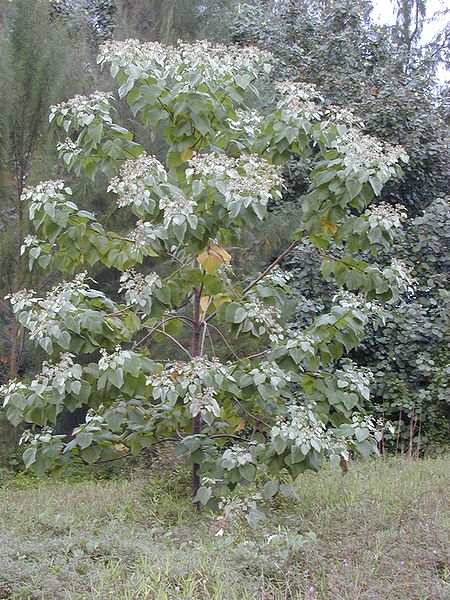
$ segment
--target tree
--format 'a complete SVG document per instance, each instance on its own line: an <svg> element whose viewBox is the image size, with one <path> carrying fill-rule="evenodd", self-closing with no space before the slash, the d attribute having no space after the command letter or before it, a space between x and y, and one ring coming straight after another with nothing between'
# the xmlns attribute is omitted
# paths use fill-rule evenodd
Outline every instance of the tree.
<svg viewBox="0 0 450 600"><path fill-rule="evenodd" d="M400 302L385 307L386 326L370 332L361 347L350 355L357 363L370 366L376 375L373 388L374 410L399 424L399 444L395 438L391 446L409 450L411 428L416 430L413 437L414 452L441 447L448 435L447 424L445 355L447 302L443 286L435 285L428 292L430 272L436 282L446 281L446 266L438 258L447 248L445 211L435 209L442 206L442 196L448 193L450 168L448 146L448 95L435 76L437 68L445 58L444 52L448 44L448 26L427 46L415 43L408 52L399 50L397 27L381 27L371 20L372 2L343 0L328 2L295 0L290 2L280 2L268 11L258 3L242 4L233 29L235 42L256 44L274 52L278 60L276 74L297 81L310 81L319 85L329 103L352 109L363 121L365 131L393 143L401 142L410 157L404 178L390 181L382 190L382 200L392 204L404 204L413 219L407 223L405 241L377 259L378 264L385 265L394 256L406 261L415 278L414 291L402 295ZM307 325L323 310L328 310L338 290L333 282L324 282L316 273L322 257L311 243L301 243L285 263L295 282L292 322ZM301 205L308 182L309 164L302 156L288 162L285 179L288 189L281 202L271 208L279 220L290 220L295 207ZM416 250L413 241L418 234L423 209L434 229L430 229L430 239L435 239L438 229L442 237L431 251Z"/></svg>
<svg viewBox="0 0 450 600"><path fill-rule="evenodd" d="M57 157L48 121L48 112L51 104L62 99L66 93L70 95L83 86L88 75L84 69L83 56L86 55L81 38L69 35L64 25L58 20L49 22L49 4L41 0L31 3L21 0L0 0L0 98L2 109L0 113L0 311L0 381L4 382L33 367L34 358L28 351L26 340L9 306L3 301L4 295L18 290L33 281L33 285L39 285L37 278L28 274L20 248L27 233L28 226L20 196L26 185L43 177L53 175ZM8 454L14 446L16 432L2 422L0 426L1 434L1 456Z"/></svg>
<svg viewBox="0 0 450 600"><path fill-rule="evenodd" d="M380 26L371 19L372 3L367 0L341 0L334 2L292 0L279 3L276 9L266 9L260 4L242 4L229 34L236 43L254 43L275 55L278 62L275 76L285 79L309 82L319 86L327 102L352 109L363 122L365 132L378 137L392 144L402 144L410 157L403 179L390 182L383 192L384 199L394 204L402 203L414 214L418 214L439 195L447 193L450 182L449 141L445 89L440 93L436 74L445 46L444 41L434 43L428 48L411 48L409 52L398 50L395 27ZM304 171L295 163L291 179L295 196L303 194Z"/></svg>
<svg viewBox="0 0 450 600"><path fill-rule="evenodd" d="M26 435L25 465L40 473L54 465L112 459L171 441L193 466L193 492L196 505L214 505L238 485L263 480L265 497L290 490L284 478L294 477L307 468L318 469L325 456L337 464L353 450L367 456L376 452L380 435L370 417L357 414L370 395L367 374L342 356L360 343L368 319L377 312L376 301L394 299L408 280L408 272L398 261L380 270L350 253L390 244L400 224L396 211L367 208L387 180L401 173L398 162L408 160L401 148L388 146L361 133L351 114L327 109L313 85L285 83L277 85L275 105L264 115L248 110L248 101L258 93L258 84L270 69L267 56L254 48L232 49L202 42L171 47L132 41L106 43L100 48L99 63L109 64L118 84L118 92L151 133L162 129L168 148L165 164L146 154L128 130L112 122L113 96L99 92L87 97L77 97L51 108L50 118L69 136L59 145L62 161L76 173L105 174L110 180L108 190L117 197L118 206L138 218L135 229L126 235L106 231L91 212L80 210L63 180L43 182L22 192L37 234L25 243L31 269L58 269L69 274L98 263L118 271L120 295L110 298L94 287L85 271L49 290L45 297L24 289L10 297L17 318L38 346L51 356L63 352L56 361L44 362L41 372L29 383L14 380L2 389L7 417L16 424L24 420L35 428ZM282 196L281 167L294 152L311 157L311 188L303 201L302 225L285 251L251 281L238 281L233 272L231 256L243 230L259 227L271 199ZM321 251L321 272L348 290L361 290L361 297L348 292L304 330L290 331L281 326L280 315L288 288L280 263L302 239L308 239ZM65 406L72 410L86 404L90 409L86 418L67 441L48 427ZM227 334L253 339L251 355L241 356ZM155 358L160 336L173 344L171 355ZM227 352L216 356L216 339L222 340ZM182 328L190 333L190 346L183 344Z"/></svg>
<svg viewBox="0 0 450 600"><path fill-rule="evenodd" d="M3 2L1 6L2 33L2 112L1 119L2 153L0 165L1 192L0 218L3 231L1 253L3 267L0 288L3 294L19 290L25 283L28 277L19 250L26 234L27 225L20 197L27 182L53 172L52 155L47 151L54 146L48 123L48 112L51 104L62 98L63 93L83 85L83 71L73 67L75 54L80 59L83 53L81 40L69 37L62 23L49 23L49 3L41 1L34 3L32 10L27 2L16 0L12 2ZM19 371L24 340L19 332L17 323L2 304L2 316L11 327L6 327L3 336L7 343L9 358L9 376L14 378ZM53 159L57 161L57 154L53 151Z"/></svg>
<svg viewBox="0 0 450 600"><path fill-rule="evenodd" d="M419 44L421 35L423 30L423 26L426 13L426 0L395 0L394 5L396 17L396 23L395 30L399 48L405 51L407 56L406 60L411 57L413 48Z"/></svg>
<svg viewBox="0 0 450 600"><path fill-rule="evenodd" d="M73 31L79 31L85 29L87 24L90 31L91 42L110 38L114 30L114 18L116 11L116 5L114 0L50 0L51 13L52 17L62 18Z"/></svg>
<svg viewBox="0 0 450 600"><path fill-rule="evenodd" d="M391 448L401 451L407 451L409 455L422 453L424 449L441 450L448 441L449 427L449 399L448 392L450 380L449 358L450 338L449 288L450 236L449 232L450 206L448 197L437 199L419 216L410 223L403 240L395 249L396 254L405 258L414 278L414 292L404 296L398 304L385 313L386 326L368 335L364 341L357 361L370 366L375 376L373 388L372 410L386 419L397 421L397 433L390 443Z"/></svg>

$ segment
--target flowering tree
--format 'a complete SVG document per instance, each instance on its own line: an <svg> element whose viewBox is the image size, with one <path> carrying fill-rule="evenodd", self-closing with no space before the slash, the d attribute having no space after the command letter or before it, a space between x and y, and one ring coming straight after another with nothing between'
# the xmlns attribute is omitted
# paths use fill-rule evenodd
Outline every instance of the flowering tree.
<svg viewBox="0 0 450 600"><path fill-rule="evenodd" d="M353 451L368 456L376 452L379 435L371 418L360 414L363 402L369 398L368 374L342 356L360 343L367 320L378 313L379 301L394 300L409 276L400 262L381 270L350 253L375 254L378 246L391 243L402 216L384 207L367 208L389 178L401 173L398 160L408 160L402 151L363 135L351 114L325 105L312 85L283 83L276 86L274 106L264 115L247 109L258 90L257 84L270 70L270 57L253 48L238 49L212 46L203 42L168 47L131 40L106 43L100 50L99 63L110 63L119 93L150 133L163 133L168 149L165 164L146 154L129 131L113 123L113 95L99 93L73 99L52 108L50 117L69 137L58 146L63 162L76 173L105 174L119 207L139 220L128 234L106 231L93 213L79 209L63 181L44 182L22 194L37 235L27 238L23 249L31 268L56 269L76 276L54 287L44 298L27 289L10 297L16 317L39 347L54 357L30 383L12 381L2 389L6 414L14 425L24 421L33 425L24 437L24 464L40 474L54 465L112 459L170 440L193 466L193 491L196 504L212 506L239 484L262 483L265 498L290 491L285 479L308 469L317 469L326 457L337 464ZM295 153L311 157L310 190L302 202L302 226L286 250L252 281L240 282L233 272L231 249L245 229L257 228L271 200L282 198L282 165ZM289 285L279 264L301 239L309 239L322 252L322 275L334 278L343 291L330 312L319 316L307 330L288 329L279 321ZM117 289L122 301L110 300L81 269L99 263L118 271ZM67 440L50 428L65 406L71 411L85 404L89 409L86 419ZM184 360L154 361L146 348L155 336L165 336ZM240 356L233 347L232 336L256 339L257 349L251 356ZM191 344L186 348L171 332L175 324L191 332ZM218 357L213 342L219 335L233 360Z"/></svg>

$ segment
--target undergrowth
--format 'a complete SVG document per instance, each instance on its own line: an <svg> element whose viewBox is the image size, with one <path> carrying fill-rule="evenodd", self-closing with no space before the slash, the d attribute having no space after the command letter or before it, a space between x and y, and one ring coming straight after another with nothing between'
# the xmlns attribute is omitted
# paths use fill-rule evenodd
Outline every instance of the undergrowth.
<svg viewBox="0 0 450 600"><path fill-rule="evenodd" d="M280 499L269 505L266 519L250 526L244 509L238 505L227 520L220 515L196 515L189 500L189 480L181 466L142 469L135 466L127 470L95 469L41 480L27 476L2 474L0 494L0 598L62 600L212 599L243 600L249 599L356 600L445 600L450 592L447 546L450 520L445 508L450 459L445 457L415 461L394 459L354 463L346 476L331 468L319 474L303 474L296 483L297 499Z"/></svg>

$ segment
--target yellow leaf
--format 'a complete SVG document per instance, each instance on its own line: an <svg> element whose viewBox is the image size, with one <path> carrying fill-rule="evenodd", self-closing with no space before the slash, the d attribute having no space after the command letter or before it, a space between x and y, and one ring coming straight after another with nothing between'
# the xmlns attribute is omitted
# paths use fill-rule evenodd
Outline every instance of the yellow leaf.
<svg viewBox="0 0 450 600"><path fill-rule="evenodd" d="M200 306L203 313L207 313L206 312L210 304L210 296L202 296L200 300Z"/></svg>
<svg viewBox="0 0 450 600"><path fill-rule="evenodd" d="M121 443L116 443L115 445L114 443L114 448L119 452L123 452L128 451L128 447Z"/></svg>
<svg viewBox="0 0 450 600"><path fill-rule="evenodd" d="M202 265L205 270L208 274L214 273L223 263L229 264L231 259L231 255L223 248L219 244L212 243L202 252L197 256L197 260L200 265Z"/></svg>
<svg viewBox="0 0 450 600"><path fill-rule="evenodd" d="M209 251L205 251L197 257L198 262L202 265L207 274L213 273L220 267L222 263L222 259L218 255L214 253L210 253Z"/></svg>
<svg viewBox="0 0 450 600"><path fill-rule="evenodd" d="M237 426L234 431L234 433L238 433L239 432L246 426L248 422L246 418L244 418Z"/></svg>
<svg viewBox="0 0 450 600"><path fill-rule="evenodd" d="M332 234L335 235L338 229L338 228L335 224L331 224L326 217L324 217L321 219L321 223L322 229L323 229L331 231Z"/></svg>
<svg viewBox="0 0 450 600"><path fill-rule="evenodd" d="M222 261L228 264L229 264L231 260L231 256L224 248L217 244L213 243L209 246L210 250L210 251L214 252L221 257Z"/></svg>
<svg viewBox="0 0 450 600"><path fill-rule="evenodd" d="M193 157L194 151L194 149L192 148L188 148L186 151L182 152L181 153L181 158L183 162L185 162L189 160Z"/></svg>

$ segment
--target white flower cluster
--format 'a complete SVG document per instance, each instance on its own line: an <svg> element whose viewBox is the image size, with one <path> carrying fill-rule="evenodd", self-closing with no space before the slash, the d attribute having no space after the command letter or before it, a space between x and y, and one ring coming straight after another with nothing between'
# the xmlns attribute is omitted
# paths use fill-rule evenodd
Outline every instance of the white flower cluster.
<svg viewBox="0 0 450 600"><path fill-rule="evenodd" d="M317 120L321 118L322 112L316 101L324 101L319 93L315 85L301 82L287 82L279 82L276 87L277 92L280 97L277 107L286 111L293 117L304 117L308 119L313 118Z"/></svg>
<svg viewBox="0 0 450 600"><path fill-rule="evenodd" d="M359 172L362 168L371 172L380 173L386 181L394 172L393 167L401 160L407 162L407 156L404 149L400 146L394 146L365 134L356 128L347 128L347 130L334 141L330 146L337 149L343 157L343 161L346 167L351 171Z"/></svg>
<svg viewBox="0 0 450 600"><path fill-rule="evenodd" d="M22 290L5 298L10 299L14 313L23 315L21 322L30 332L30 339L39 341L45 338L54 337L58 338L62 332L60 323L70 312L78 310L73 300L86 296L90 288L85 281L88 273L84 272L76 275L73 281L63 282L51 290L45 299L36 297L34 290Z"/></svg>
<svg viewBox="0 0 450 600"><path fill-rule="evenodd" d="M327 443L326 427L323 422L316 418L312 410L314 403L308 406L292 405L288 408L289 417L278 417L276 425L271 428L271 439L273 444L276 438L280 438L286 441L292 441L294 445L301 448L303 453L306 455L311 447L321 453L324 443Z"/></svg>
<svg viewBox="0 0 450 600"><path fill-rule="evenodd" d="M43 244L46 244L46 242L37 238L36 236L32 235L27 235L24 239L22 245L20 249L20 255L23 255L29 249L34 248L38 248L40 249Z"/></svg>
<svg viewBox="0 0 450 600"><path fill-rule="evenodd" d="M280 198L281 194L274 193L281 188L283 181L280 167L271 164L256 155L246 155L239 158L236 165L240 172L240 176L231 179L228 188L232 195L247 196L257 196L261 204L266 205L270 198L275 196Z"/></svg>
<svg viewBox="0 0 450 600"><path fill-rule="evenodd" d="M113 353L108 353L107 349L101 348L100 351L101 357L98 362L98 366L100 371L114 370L121 369L125 364L129 360L133 358L133 353L129 350L123 350L120 345L116 345Z"/></svg>
<svg viewBox="0 0 450 600"><path fill-rule="evenodd" d="M257 137L260 132L263 119L262 115L256 111L237 109L236 112L236 119L231 121L230 120L230 125L233 130L244 133L253 138Z"/></svg>
<svg viewBox="0 0 450 600"><path fill-rule="evenodd" d="M123 41L113 40L109 40L103 43L100 47L97 62L100 64L105 62L109 62L118 67L126 67L131 64L135 64L144 63L150 60L150 57L154 57L154 60L164 56L164 51L165 47L161 44L157 42L148 42L144 43L136 39L128 39Z"/></svg>
<svg viewBox="0 0 450 600"><path fill-rule="evenodd" d="M247 318L253 322L257 329L256 333L259 334L267 333L270 340L274 343L280 343L284 338L284 332L283 328L278 321L281 317L281 314L276 307L272 306L266 307L259 298L254 297L249 301L244 303L244 307L247 312Z"/></svg>
<svg viewBox="0 0 450 600"><path fill-rule="evenodd" d="M160 199L159 204L160 209L163 210L163 223L166 228L173 222L173 224L178 225L185 221L189 216L193 214L196 204L193 200L188 199L181 195L177 195L173 197L166 195Z"/></svg>
<svg viewBox="0 0 450 600"><path fill-rule="evenodd" d="M57 149L59 153L60 158L62 158L67 166L70 166L74 158L82 154L82 148L79 146L68 137L67 137L64 142L59 142L57 145Z"/></svg>
<svg viewBox="0 0 450 600"><path fill-rule="evenodd" d="M42 367L41 373L37 375L36 382L47 387L49 383L61 394L63 394L66 387L66 382L70 380L80 380L82 376L82 369L80 365L73 362L74 355L69 353L63 353L60 358L59 362L55 364L49 361L44 361ZM80 389L77 385L75 389Z"/></svg>
<svg viewBox="0 0 450 600"><path fill-rule="evenodd" d="M160 241L166 240L168 236L165 228L161 226L155 227L149 222L144 222L140 220L136 224L135 229L128 233L127 238L133 241L133 246L131 249L131 255L134 256L138 254L149 255L149 249L158 250Z"/></svg>
<svg viewBox="0 0 450 600"><path fill-rule="evenodd" d="M349 359L342 360L342 369L337 369L336 372L338 388L347 392L352 392L363 397L364 400L368 401L370 397L370 384L373 378L373 374L369 368L359 366Z"/></svg>
<svg viewBox="0 0 450 600"><path fill-rule="evenodd" d="M268 382L276 388L286 385L291 379L290 375L279 367L274 361L262 361L258 367L253 369L249 372L249 376L253 376L256 384Z"/></svg>
<svg viewBox="0 0 450 600"><path fill-rule="evenodd" d="M404 262L397 258L393 258L390 266L383 268L383 275L387 278L389 282L397 285L400 291L404 291L406 292L413 291L416 281L412 274L412 269L407 266Z"/></svg>
<svg viewBox="0 0 450 600"><path fill-rule="evenodd" d="M167 181L167 173L164 167L156 157L143 153L138 158L126 161L122 165L118 176L111 179L107 192L111 191L118 195L117 203L119 207L131 206L151 212L156 203L151 201L151 189Z"/></svg>
<svg viewBox="0 0 450 600"><path fill-rule="evenodd" d="M261 50L256 46L249 46L241 47L235 46L215 45L203 40L191 44L189 43L179 42L176 49L179 53L181 64L188 69L198 70L199 69L226 77L227 73L240 74L244 71L248 71L252 72L260 65L271 60L271 55Z"/></svg>
<svg viewBox="0 0 450 600"><path fill-rule="evenodd" d="M217 392L213 387L209 386L205 387L193 394L187 394L184 399L184 403L189 405L189 411L192 417L196 417L200 413L206 420L210 421L208 413L210 413L216 417L220 417L220 408L217 402L216 397Z"/></svg>
<svg viewBox="0 0 450 600"><path fill-rule="evenodd" d="M67 132L72 125L76 129L90 125L93 121L98 120L108 124L112 123L110 112L110 104L111 94L97 91L88 96L77 95L69 100L50 107L50 112L49 121L60 118L63 127Z"/></svg>
<svg viewBox="0 0 450 600"><path fill-rule="evenodd" d="M244 71L254 72L262 63L267 62L270 56L256 47L247 47L243 48L214 45L206 41L198 41L191 44L179 41L177 46L168 46L155 42L148 42L144 43L131 39L123 41L108 41L101 46L98 58L98 64L111 63L111 71L113 76L117 75L119 69L123 69L135 79L156 76L160 79L170 77L180 82L183 78L182 71L200 71L209 78L225 77L240 74Z"/></svg>
<svg viewBox="0 0 450 600"><path fill-rule="evenodd" d="M371 415L354 414L352 417L352 423L354 427L365 428L369 429L371 431L375 431L378 427L383 426L383 422L380 420L375 421L375 418Z"/></svg>
<svg viewBox="0 0 450 600"><path fill-rule="evenodd" d="M73 363L74 355L67 353L62 354L59 363L43 362L41 373L36 375L29 385L14 381L0 387L0 396L4 396L3 407L15 408L15 413L20 415L21 419L25 418L25 411L32 409L36 402L42 407L47 402L61 406L61 402L68 393L72 393L78 395L81 389L82 369L80 365ZM33 401L30 405L29 396Z"/></svg>
<svg viewBox="0 0 450 600"><path fill-rule="evenodd" d="M315 416L313 411L315 404L314 402L307 405L291 405L288 409L289 417L279 417L276 424L271 431L271 440L277 448L281 440L281 448L287 448L291 447L291 454L295 449L305 456L312 450L335 458L341 456L348 460L349 456L347 442L350 441L341 436L336 436L332 430L328 430L323 422Z"/></svg>
<svg viewBox="0 0 450 600"><path fill-rule="evenodd" d="M133 268L124 272L120 279L121 286L118 293L125 292L125 299L128 306L135 306L144 311L144 315L150 313L152 305L152 297L155 292L162 287L162 282L159 276L154 272L145 276L141 273L136 272Z"/></svg>
<svg viewBox="0 0 450 600"><path fill-rule="evenodd" d="M227 208L231 217L236 217L243 208L252 207L259 218L262 218L270 198L280 198L283 181L280 167L269 163L257 155L242 155L238 158L234 158L221 154L210 154L197 154L189 163L189 167L186 172L187 178L198 177L202 183L210 185L224 195Z"/></svg>
<svg viewBox="0 0 450 600"><path fill-rule="evenodd" d="M9 403L12 396L23 396L28 390L28 386L21 382L16 380L12 380L7 383L0 386L0 398L3 397L3 407L5 408Z"/></svg>
<svg viewBox="0 0 450 600"><path fill-rule="evenodd" d="M343 307L355 310L369 311L374 314L382 316L384 313L383 307L379 302L375 300L368 302L362 293L355 293L342 289L336 294L332 298L333 303Z"/></svg>
<svg viewBox="0 0 450 600"><path fill-rule="evenodd" d="M233 447L227 449L222 455L220 461L222 467L227 470L231 470L243 465L250 463L253 463L253 458L249 450L238 445L234 445Z"/></svg>
<svg viewBox="0 0 450 600"><path fill-rule="evenodd" d="M173 372L177 372L182 386L187 388L190 383L196 384L200 384L207 379L220 373L224 377L229 377L228 368L224 365L215 357L211 359L205 355L200 357L194 357L190 362L179 364L177 363L169 368Z"/></svg>
<svg viewBox="0 0 450 600"><path fill-rule="evenodd" d="M239 176L238 175L237 170L237 159L224 154L209 153L207 154L195 154L193 158L189 161L189 167L186 172L187 177L191 177L193 175L201 177L207 180L220 180Z"/></svg>
<svg viewBox="0 0 450 600"><path fill-rule="evenodd" d="M176 389L175 377L174 372L169 369L161 372L160 374L148 376L146 380L147 385L153 388L152 393L154 399L164 402L166 399L173 403L175 403L178 397L178 393Z"/></svg>
<svg viewBox="0 0 450 600"><path fill-rule="evenodd" d="M372 206L363 213L368 217L368 221L370 228L381 228L387 230L402 228L402 222L406 220L408 216L405 207L401 205L393 206L383 202L375 206Z"/></svg>
<svg viewBox="0 0 450 600"><path fill-rule="evenodd" d="M100 404L98 408L98 412L94 411L91 407L86 413L85 422L89 423L93 421L99 422L104 420L103 415L98 413L100 413L104 411L104 403Z"/></svg>
<svg viewBox="0 0 450 600"><path fill-rule="evenodd" d="M81 150L78 145L74 142L68 137L62 142L58 142L57 145L57 150L61 153L68 152L74 154L80 154Z"/></svg>
<svg viewBox="0 0 450 600"><path fill-rule="evenodd" d="M295 331L287 342L286 344L286 348L293 351L295 349L300 349L302 353L300 356L303 358L305 356L314 357L316 353L316 346L317 340L311 335L307 333L300 331Z"/></svg>
<svg viewBox="0 0 450 600"><path fill-rule="evenodd" d="M93 433L102 431L105 426L106 422L104 416L96 413L90 409L86 415L85 422L78 427L73 430L72 435L75 436L80 433ZM70 443L74 446L77 444L75 439Z"/></svg>
<svg viewBox="0 0 450 600"><path fill-rule="evenodd" d="M365 126L362 120L357 116L349 109L348 109L333 105L328 106L328 111L331 117L335 122L359 128L364 129Z"/></svg>
<svg viewBox="0 0 450 600"><path fill-rule="evenodd" d="M271 285L284 288L286 285L293 277L292 273L286 271L279 267L276 267L270 271L262 280L263 283L267 283Z"/></svg>
<svg viewBox="0 0 450 600"><path fill-rule="evenodd" d="M237 497L233 498L223 498L219 504L219 508L223 511L222 515L215 520L222 526L215 535L222 538L224 532L224 528L230 528L236 524L239 520L244 519L252 526L253 526L265 517L258 509L258 504L263 498L260 493L256 493L242 498Z"/></svg>
<svg viewBox="0 0 450 600"><path fill-rule="evenodd" d="M65 435L55 435L53 429L48 426L42 428L39 432L34 433L33 431L29 430L25 430L22 435L19 441L19 445L30 444L31 446L35 446L54 443L60 445L62 439L66 437Z"/></svg>
<svg viewBox="0 0 450 600"><path fill-rule="evenodd" d="M66 202L65 194L72 195L72 190L66 186L63 180L48 180L40 183L36 186L24 188L21 197L21 201L31 201L29 208L29 215L31 220L33 220L36 213L43 208L49 212L53 211L58 202ZM67 203L69 205L76 208L75 204Z"/></svg>
<svg viewBox="0 0 450 600"><path fill-rule="evenodd" d="M175 402L179 396L186 396L191 406L198 408L204 402L215 409L207 412L206 405L202 408L204 416L206 412L220 413L213 392L214 385L220 385L226 380L233 380L228 368L215 358L210 359L206 356L196 357L185 363L179 361L168 365L160 374L147 376L146 384L153 388L153 397L163 401L167 398L170 402ZM205 396L205 389L208 391Z"/></svg>

